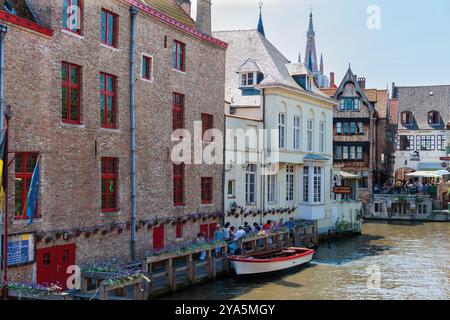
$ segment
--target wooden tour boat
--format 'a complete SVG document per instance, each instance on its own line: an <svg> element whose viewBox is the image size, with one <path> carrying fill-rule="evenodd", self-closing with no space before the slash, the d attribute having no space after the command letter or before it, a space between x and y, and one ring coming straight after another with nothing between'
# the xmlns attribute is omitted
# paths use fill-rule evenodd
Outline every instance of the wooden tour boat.
<svg viewBox="0 0 450 320"><path fill-rule="evenodd" d="M285 248L273 251L249 255L231 256L228 258L232 265L237 275L251 275L271 272L283 270L302 265L311 261L315 250L304 248L296 248L292 247L290 248Z"/></svg>

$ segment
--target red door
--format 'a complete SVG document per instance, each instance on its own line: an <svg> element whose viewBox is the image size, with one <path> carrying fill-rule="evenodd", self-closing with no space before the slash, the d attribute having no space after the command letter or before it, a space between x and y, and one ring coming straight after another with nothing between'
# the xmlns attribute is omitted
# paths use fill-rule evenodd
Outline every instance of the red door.
<svg viewBox="0 0 450 320"><path fill-rule="evenodd" d="M63 290L67 290L67 280L70 275L66 272L69 266L75 265L75 261L76 249L75 244L71 244L67 245L57 246L37 250L37 284L57 284L63 288Z"/></svg>
<svg viewBox="0 0 450 320"><path fill-rule="evenodd" d="M208 224L203 224L201 225L200 226L200 233L204 233L203 234L206 239L209 238L208 233Z"/></svg>
<svg viewBox="0 0 450 320"><path fill-rule="evenodd" d="M164 226L160 226L158 227L154 227L153 230L153 249L160 249L164 248Z"/></svg>

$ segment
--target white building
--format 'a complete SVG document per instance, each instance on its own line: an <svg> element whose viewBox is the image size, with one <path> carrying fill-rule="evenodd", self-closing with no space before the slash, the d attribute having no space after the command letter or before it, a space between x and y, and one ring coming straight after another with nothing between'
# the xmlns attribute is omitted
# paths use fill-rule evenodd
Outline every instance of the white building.
<svg viewBox="0 0 450 320"><path fill-rule="evenodd" d="M291 63L268 41L260 30L216 32L214 36L228 43L226 73L226 99L230 104L226 111L226 130L235 128L246 129L266 129L270 132L248 141L259 144L260 148L255 148L256 144L240 148L233 145L237 139L227 135L227 141L225 177L225 200L226 220L237 226L246 221L250 223L291 218L317 220L319 229L325 232L329 229L332 218L333 197L331 193L331 179L333 152L333 108L337 103L321 92L316 86L313 76L302 63ZM241 163L235 159L242 155L271 156L271 164L252 160ZM279 168L272 174L263 174L270 168Z"/></svg>
<svg viewBox="0 0 450 320"><path fill-rule="evenodd" d="M447 136L446 125L450 118L450 86L431 86L409 87L393 87L393 98L397 99L398 107L398 121L397 148L395 154L395 175L397 179L404 179L406 174L415 171L425 171L446 169L449 163L440 159L447 156L446 148L448 143L446 140Z"/></svg>

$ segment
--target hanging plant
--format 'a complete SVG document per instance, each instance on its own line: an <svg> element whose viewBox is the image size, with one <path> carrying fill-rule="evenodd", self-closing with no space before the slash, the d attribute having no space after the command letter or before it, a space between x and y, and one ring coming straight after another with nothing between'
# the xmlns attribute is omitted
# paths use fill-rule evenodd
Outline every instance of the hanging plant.
<svg viewBox="0 0 450 320"><path fill-rule="evenodd" d="M147 228L148 230L152 229L153 226L149 223L148 225L147 223Z"/></svg>
<svg viewBox="0 0 450 320"><path fill-rule="evenodd" d="M123 228L121 227L119 227L118 230L118 234L121 234L123 232Z"/></svg>
<svg viewBox="0 0 450 320"><path fill-rule="evenodd" d="M111 231L115 231L116 227L117 227L116 223L115 223L111 225L110 229Z"/></svg>
<svg viewBox="0 0 450 320"><path fill-rule="evenodd" d="M97 227L93 229L93 234L95 235L100 231Z"/></svg>
<svg viewBox="0 0 450 320"><path fill-rule="evenodd" d="M61 238L62 234L62 231L56 231L55 236L55 237L57 240Z"/></svg>
<svg viewBox="0 0 450 320"><path fill-rule="evenodd" d="M76 228L75 235L77 237L79 237L81 234L81 230L77 229Z"/></svg>
<svg viewBox="0 0 450 320"><path fill-rule="evenodd" d="M38 243L42 242L43 238L43 235L41 234L37 234L36 236L36 240Z"/></svg>
<svg viewBox="0 0 450 320"><path fill-rule="evenodd" d="M68 233L69 232L64 232L63 237L64 241L65 239L66 241L71 239L72 238L72 234Z"/></svg>
<svg viewBox="0 0 450 320"><path fill-rule="evenodd" d="M105 228L102 232L102 235L106 235L108 232Z"/></svg>
<svg viewBox="0 0 450 320"><path fill-rule="evenodd" d="M91 234L89 231L86 231L85 234L85 238L89 238Z"/></svg>
<svg viewBox="0 0 450 320"><path fill-rule="evenodd" d="M54 239L50 236L49 236L45 238L45 242L48 243L49 243Z"/></svg>

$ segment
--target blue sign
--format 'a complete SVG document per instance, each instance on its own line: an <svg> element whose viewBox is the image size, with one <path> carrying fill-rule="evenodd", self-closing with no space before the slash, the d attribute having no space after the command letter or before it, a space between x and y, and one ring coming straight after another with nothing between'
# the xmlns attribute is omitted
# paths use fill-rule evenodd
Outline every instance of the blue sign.
<svg viewBox="0 0 450 320"><path fill-rule="evenodd" d="M8 241L8 265L11 266L25 264L29 263L34 261L34 240L32 234L24 234L26 235L13 236Z"/></svg>

